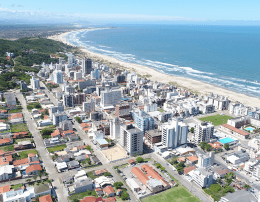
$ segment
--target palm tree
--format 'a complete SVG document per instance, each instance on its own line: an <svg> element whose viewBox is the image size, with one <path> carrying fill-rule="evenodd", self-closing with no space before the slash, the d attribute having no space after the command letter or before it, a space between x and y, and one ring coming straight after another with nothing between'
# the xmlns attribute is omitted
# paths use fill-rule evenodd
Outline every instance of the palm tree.
<svg viewBox="0 0 260 202"><path fill-rule="evenodd" d="M36 175L34 175L33 178L35 180L35 182L38 176Z"/></svg>
<svg viewBox="0 0 260 202"><path fill-rule="evenodd" d="M40 181L43 175L42 171L41 173L40 171L38 175L40 177Z"/></svg>

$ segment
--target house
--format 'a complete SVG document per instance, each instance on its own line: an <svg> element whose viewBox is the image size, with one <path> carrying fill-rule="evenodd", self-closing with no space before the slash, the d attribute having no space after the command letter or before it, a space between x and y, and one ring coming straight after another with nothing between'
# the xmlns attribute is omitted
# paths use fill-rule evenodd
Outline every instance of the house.
<svg viewBox="0 0 260 202"><path fill-rule="evenodd" d="M214 172L214 176L217 180L217 178L221 178L225 176L224 175L228 174L230 172L229 169L218 169Z"/></svg>
<svg viewBox="0 0 260 202"><path fill-rule="evenodd" d="M0 188L0 194L7 192L9 192L11 187L10 185L6 185L1 187Z"/></svg>
<svg viewBox="0 0 260 202"><path fill-rule="evenodd" d="M116 202L116 198L115 197L112 197L108 198L102 200L105 202Z"/></svg>
<svg viewBox="0 0 260 202"><path fill-rule="evenodd" d="M221 126L221 130L222 128L223 130L228 132L234 135L239 138L243 139L243 140L248 138L250 134L249 133L242 130L236 128L230 125L226 124L222 124Z"/></svg>
<svg viewBox="0 0 260 202"><path fill-rule="evenodd" d="M183 170L184 174L186 175L191 171L197 168L195 166L191 166L189 167L185 167Z"/></svg>
<svg viewBox="0 0 260 202"><path fill-rule="evenodd" d="M60 138L61 136L61 131L57 129L52 133L51 134L52 138L56 138L56 137Z"/></svg>
<svg viewBox="0 0 260 202"><path fill-rule="evenodd" d="M50 194L47 195L39 197L39 202L52 202L52 198Z"/></svg>
<svg viewBox="0 0 260 202"><path fill-rule="evenodd" d="M62 172L66 170L67 170L68 166L67 166L66 162L61 162L63 163L56 163L56 167L58 171L58 172Z"/></svg>
<svg viewBox="0 0 260 202"><path fill-rule="evenodd" d="M186 161L185 157L180 157L179 159L178 157L178 162L182 162L181 161L185 162Z"/></svg>
<svg viewBox="0 0 260 202"><path fill-rule="evenodd" d="M29 136L28 131L23 131L25 132L21 132L15 133L13 135L13 139L20 138L30 137Z"/></svg>
<svg viewBox="0 0 260 202"><path fill-rule="evenodd" d="M115 192L112 186L107 186L103 189L103 193L109 197L111 197L115 195Z"/></svg>
<svg viewBox="0 0 260 202"><path fill-rule="evenodd" d="M92 179L87 177L88 176L83 176L81 177L76 179L76 180L73 186L74 187L75 193L81 193L87 191L85 190L89 190L92 191L94 187L93 186Z"/></svg>
<svg viewBox="0 0 260 202"><path fill-rule="evenodd" d="M39 164L35 164L37 165L31 165L26 168L26 174L29 175L34 175L38 173L38 171L41 171L42 169L41 165Z"/></svg>
<svg viewBox="0 0 260 202"><path fill-rule="evenodd" d="M101 187L101 188L106 186L114 184L114 181L111 179L104 176L100 176L102 177L99 177L94 180L95 182L95 186L96 188Z"/></svg>
<svg viewBox="0 0 260 202"><path fill-rule="evenodd" d="M185 158L188 160L186 161L192 164L195 164L198 160L199 159L195 156L190 156Z"/></svg>
<svg viewBox="0 0 260 202"><path fill-rule="evenodd" d="M117 189L117 191L116 195L121 195L122 191L123 193L122 189Z"/></svg>
<svg viewBox="0 0 260 202"><path fill-rule="evenodd" d="M95 162L96 166L97 165L101 164L100 160L96 157L91 156L91 161Z"/></svg>
<svg viewBox="0 0 260 202"><path fill-rule="evenodd" d="M35 197L35 191L33 186L31 187L26 187L26 190L24 187L10 190L10 191L3 193L2 193L1 197L1 201L5 202L20 201L31 201L31 199Z"/></svg>
<svg viewBox="0 0 260 202"><path fill-rule="evenodd" d="M100 188L96 188L95 190L98 196L101 196L103 193L102 189Z"/></svg>
<svg viewBox="0 0 260 202"><path fill-rule="evenodd" d="M42 184L38 185L37 187L37 184L34 188L35 196L36 197L40 195L44 195L51 194L52 188L52 187L47 184Z"/></svg>
<svg viewBox="0 0 260 202"><path fill-rule="evenodd" d="M71 161L70 161L66 164L68 165L68 169L73 169L81 167L80 166L79 162L75 160Z"/></svg>
<svg viewBox="0 0 260 202"><path fill-rule="evenodd" d="M216 142L212 143L208 143L210 146L211 144L211 146L214 150L218 150L222 149L222 146L220 142Z"/></svg>
<svg viewBox="0 0 260 202"><path fill-rule="evenodd" d="M0 181L8 179L11 179L13 176L14 166L12 165L3 165L5 166L1 166L0 169Z"/></svg>
<svg viewBox="0 0 260 202"><path fill-rule="evenodd" d="M100 170L93 171L93 174L96 176L100 176L104 174L104 173L108 171L106 169L102 169Z"/></svg>
<svg viewBox="0 0 260 202"><path fill-rule="evenodd" d="M31 148L35 147L34 143L30 143L32 142L29 140L25 141L18 142L18 144L14 144L14 149L17 150L31 149Z"/></svg>
<svg viewBox="0 0 260 202"><path fill-rule="evenodd" d="M12 144L13 143L13 139L11 138L2 138L4 139L0 139L0 146Z"/></svg>

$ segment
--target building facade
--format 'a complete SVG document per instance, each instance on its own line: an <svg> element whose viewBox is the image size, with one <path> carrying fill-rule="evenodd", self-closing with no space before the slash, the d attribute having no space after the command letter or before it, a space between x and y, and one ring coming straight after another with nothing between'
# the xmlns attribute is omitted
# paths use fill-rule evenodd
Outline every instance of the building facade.
<svg viewBox="0 0 260 202"><path fill-rule="evenodd" d="M195 128L195 132L194 139L195 144L198 145L202 142L209 142L212 137L213 137L214 129L214 125L210 123L206 122L202 122L198 124L197 124Z"/></svg>

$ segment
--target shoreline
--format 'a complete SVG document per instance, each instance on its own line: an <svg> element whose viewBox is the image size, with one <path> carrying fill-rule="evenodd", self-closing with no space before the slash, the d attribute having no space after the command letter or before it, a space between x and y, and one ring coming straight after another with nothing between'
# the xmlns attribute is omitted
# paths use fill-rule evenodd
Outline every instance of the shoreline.
<svg viewBox="0 0 260 202"><path fill-rule="evenodd" d="M256 107L260 108L260 98L256 97L249 96L244 94L235 92L230 90L200 81L193 79L172 75L167 74L160 72L154 68L138 64L125 62L109 56L104 55L90 51L85 48L76 46L70 43L66 40L66 36L70 33L80 31L79 30L75 31L66 32L61 34L48 37L50 39L62 42L62 43L70 45L74 47L78 47L87 57L92 59L96 61L103 61L103 63L115 67L126 69L130 72L133 71L143 76L145 75L149 75L148 79L159 82L166 83L172 82L176 85L180 87L202 95L206 95L210 93L226 96L233 102L238 101L247 106ZM85 29L86 31L90 29Z"/></svg>

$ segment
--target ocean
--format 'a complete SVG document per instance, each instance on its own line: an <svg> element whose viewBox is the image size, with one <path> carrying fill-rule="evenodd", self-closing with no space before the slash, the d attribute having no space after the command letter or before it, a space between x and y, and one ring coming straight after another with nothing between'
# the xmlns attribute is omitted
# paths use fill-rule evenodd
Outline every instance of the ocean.
<svg viewBox="0 0 260 202"><path fill-rule="evenodd" d="M256 97L260 97L260 27L254 26L225 26L171 25L119 25L114 28L106 29L97 29L90 31L79 31L68 34L66 38L68 42L74 45L84 47L91 51L113 57L123 61L145 65L167 74L191 78L225 88L236 92L245 94Z"/></svg>

